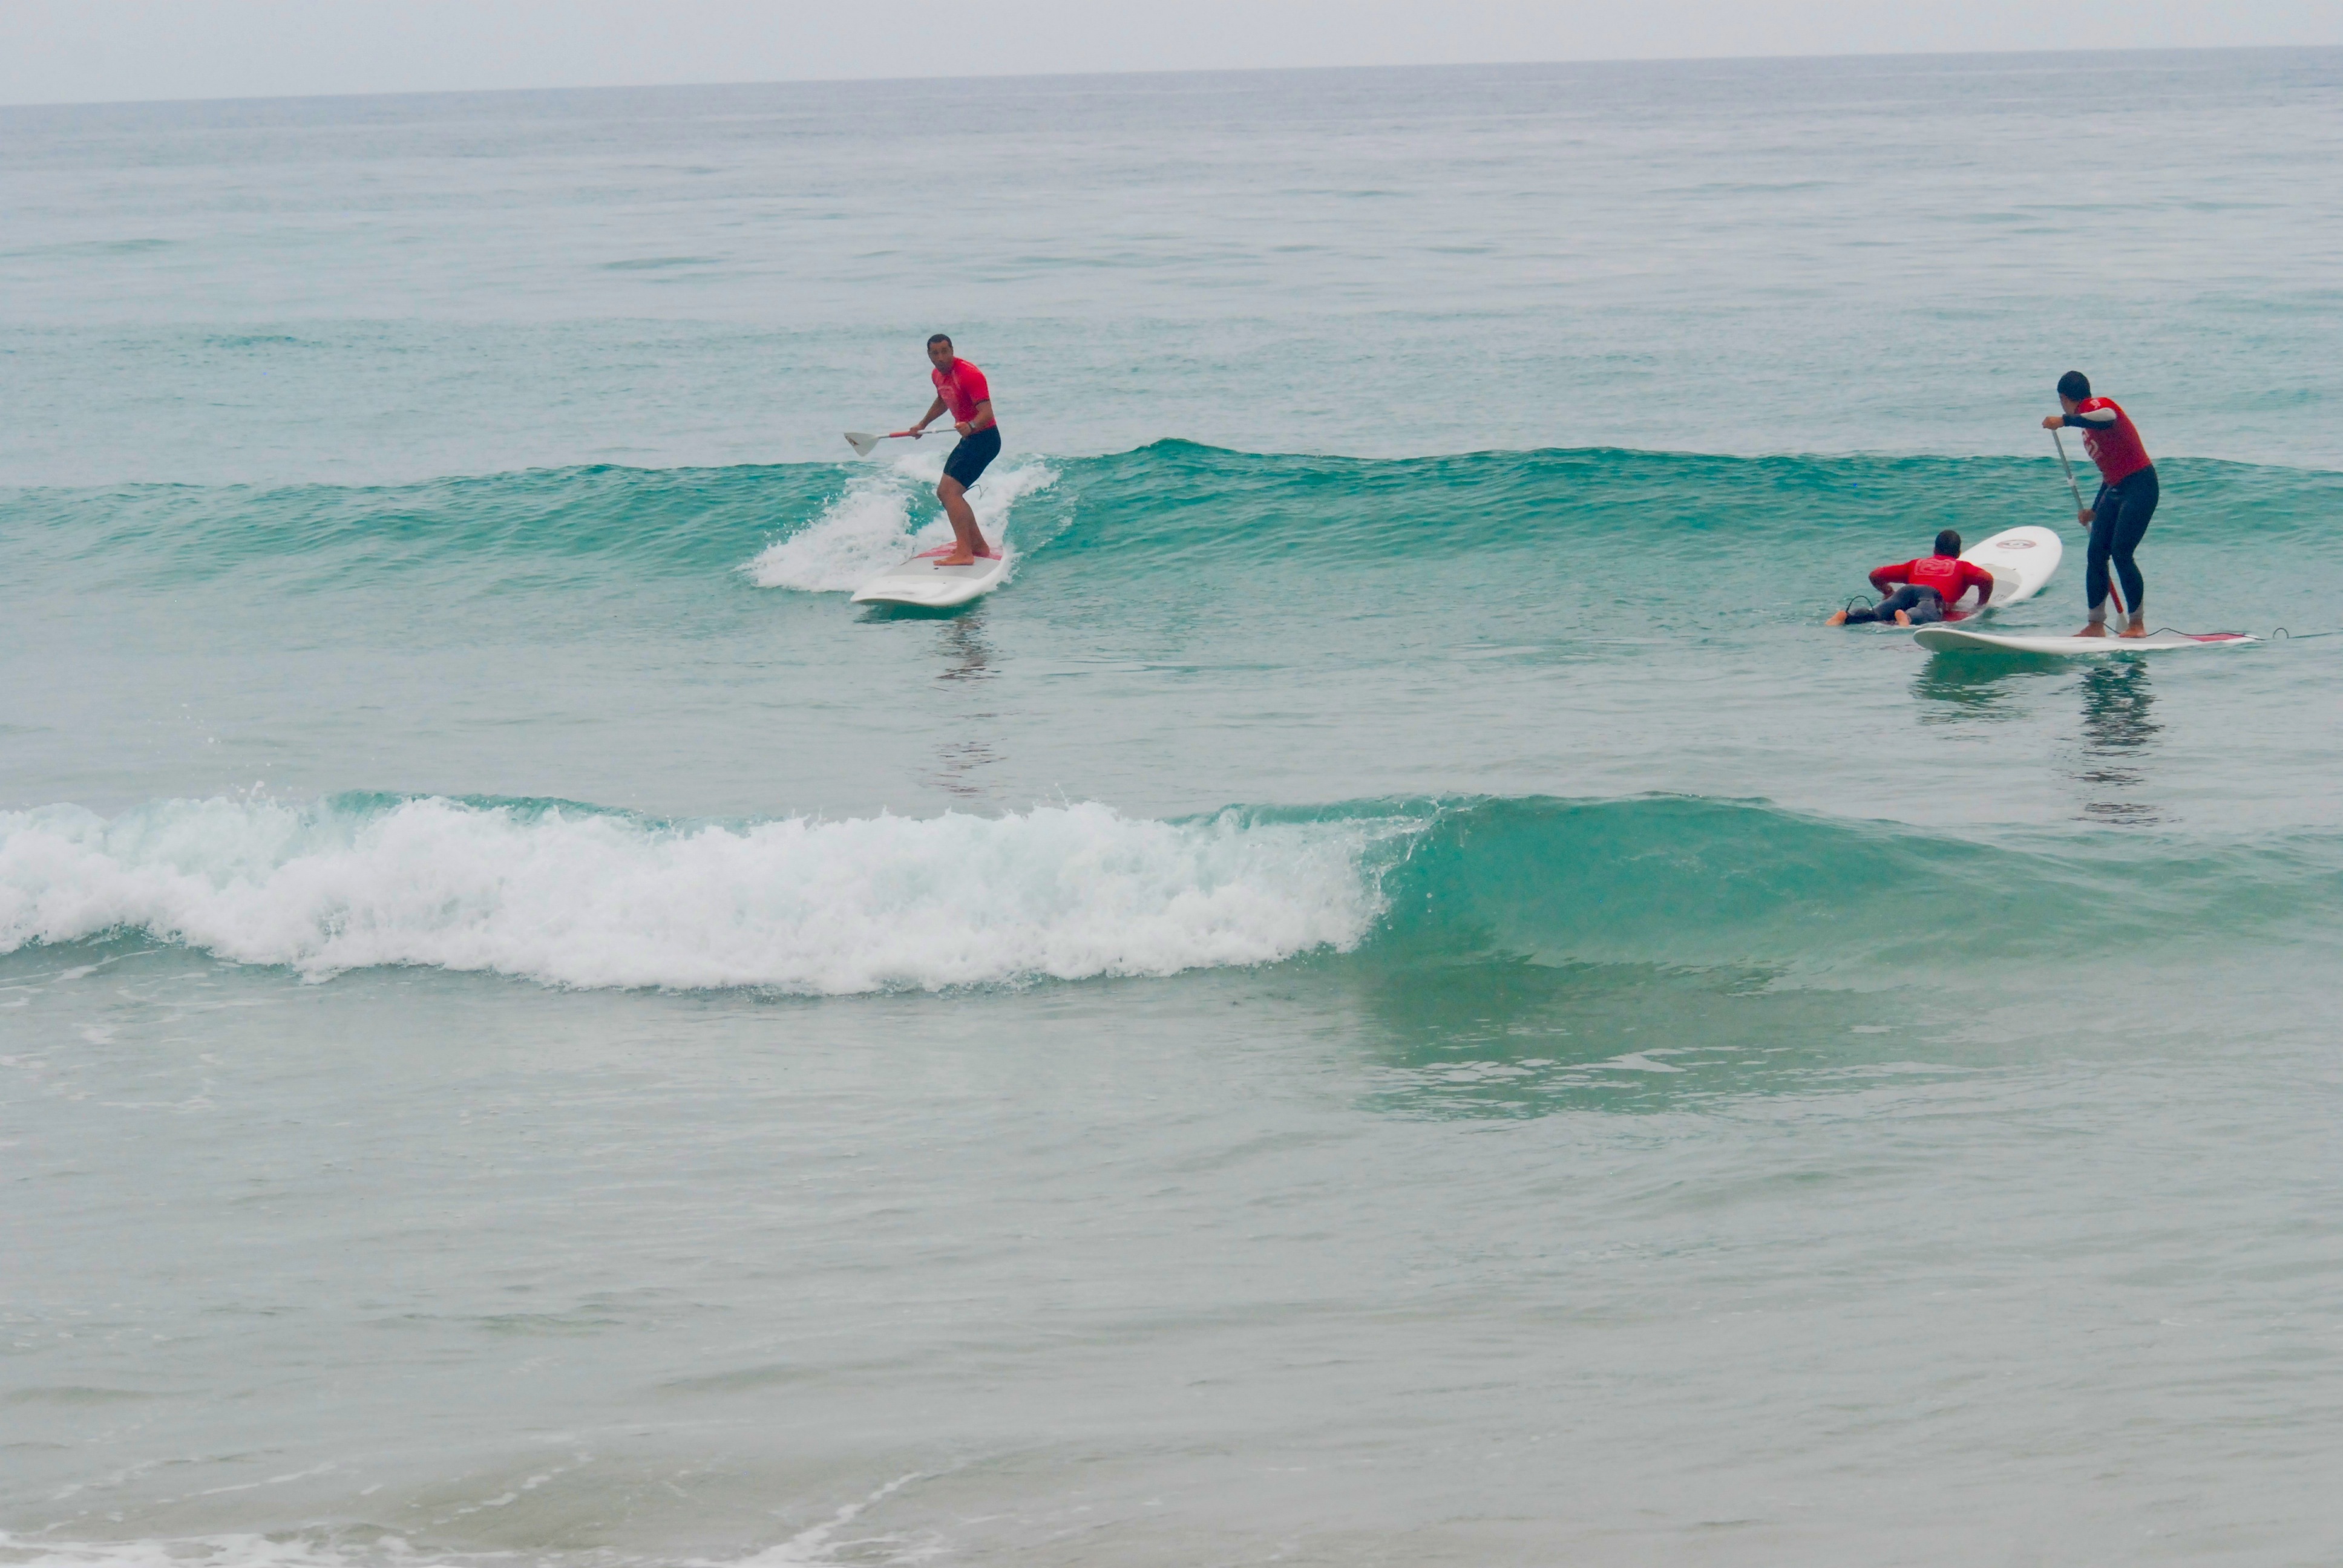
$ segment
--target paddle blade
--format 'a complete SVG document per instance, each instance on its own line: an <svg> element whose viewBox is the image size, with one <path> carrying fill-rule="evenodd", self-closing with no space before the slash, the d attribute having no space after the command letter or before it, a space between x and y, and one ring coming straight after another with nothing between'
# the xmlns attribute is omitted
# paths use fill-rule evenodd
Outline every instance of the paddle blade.
<svg viewBox="0 0 2343 1568"><path fill-rule="evenodd" d="M880 437L869 433L854 432L845 432L845 437L858 457L868 457L874 450Z"/></svg>

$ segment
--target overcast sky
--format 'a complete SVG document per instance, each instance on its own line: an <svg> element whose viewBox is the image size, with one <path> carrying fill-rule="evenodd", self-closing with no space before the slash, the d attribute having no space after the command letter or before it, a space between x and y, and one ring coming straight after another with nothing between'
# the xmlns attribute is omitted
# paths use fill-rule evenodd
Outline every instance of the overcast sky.
<svg viewBox="0 0 2343 1568"><path fill-rule="evenodd" d="M0 104L559 86L1313 65L2084 48L2343 45L2343 0L867 0L828 5L804 0L0 0Z"/></svg>

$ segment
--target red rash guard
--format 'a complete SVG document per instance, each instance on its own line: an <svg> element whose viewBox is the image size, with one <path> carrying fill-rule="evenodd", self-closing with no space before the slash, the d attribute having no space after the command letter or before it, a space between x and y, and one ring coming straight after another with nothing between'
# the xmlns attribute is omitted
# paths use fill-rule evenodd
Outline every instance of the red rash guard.
<svg viewBox="0 0 2343 1568"><path fill-rule="evenodd" d="M1995 581L1989 570L1950 556L1934 555L1874 569L1869 575L1875 588L1885 595L1890 584L1902 583L1935 589L1949 609L1970 586L1979 588L1981 605L1986 600Z"/></svg>
<svg viewBox="0 0 2343 1568"><path fill-rule="evenodd" d="M2084 447L2099 469L2104 483L2111 487L2153 465L2138 432L2123 409L2112 398L2092 397L2077 404L2077 413L2064 419L2066 426L2084 429Z"/></svg>
<svg viewBox="0 0 2343 1568"><path fill-rule="evenodd" d="M947 401L956 423L975 419L979 405L990 399L989 386L980 368L962 358L954 358L948 369L937 368L930 373L939 396Z"/></svg>

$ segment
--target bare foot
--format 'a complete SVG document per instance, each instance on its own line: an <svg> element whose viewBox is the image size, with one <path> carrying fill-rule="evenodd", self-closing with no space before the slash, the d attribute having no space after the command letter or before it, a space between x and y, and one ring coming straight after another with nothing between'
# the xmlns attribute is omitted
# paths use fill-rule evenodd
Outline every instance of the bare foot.
<svg viewBox="0 0 2343 1568"><path fill-rule="evenodd" d="M2099 622L2092 622L2074 635L2077 637L2097 637L2103 638L2107 635L2104 624Z"/></svg>
<svg viewBox="0 0 2343 1568"><path fill-rule="evenodd" d="M2143 621L2134 620L2118 636L2127 638L2137 638L2146 637L2147 633Z"/></svg>
<svg viewBox="0 0 2343 1568"><path fill-rule="evenodd" d="M1846 611L1843 609L1832 614L1824 624L1827 627L1840 627L1845 624L1847 617Z"/></svg>
<svg viewBox="0 0 2343 1568"><path fill-rule="evenodd" d="M1908 628L1912 625L1907 612L1898 609L1895 614L1895 624L1900 628Z"/></svg>
<svg viewBox="0 0 2343 1568"><path fill-rule="evenodd" d="M939 567L970 566L975 564L975 557L963 551L957 553L941 556L936 559L935 564Z"/></svg>

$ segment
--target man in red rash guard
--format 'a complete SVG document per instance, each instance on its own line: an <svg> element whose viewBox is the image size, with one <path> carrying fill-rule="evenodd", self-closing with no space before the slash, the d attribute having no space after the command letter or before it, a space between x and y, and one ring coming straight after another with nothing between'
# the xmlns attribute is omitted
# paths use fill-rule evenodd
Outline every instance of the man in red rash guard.
<svg viewBox="0 0 2343 1568"><path fill-rule="evenodd" d="M1982 608L1993 592L1994 579L1988 570L1958 558L1963 543L1956 530L1945 529L1936 536L1933 556L1876 568L1869 575L1873 587L1884 596L1878 606L1855 608L1835 613L1825 624L1835 626L1893 620L1899 628L1946 619L1952 608L1971 586L1978 589L1977 608Z"/></svg>
<svg viewBox="0 0 2343 1568"><path fill-rule="evenodd" d="M2056 389L2064 413L2044 417L2044 428L2075 427L2084 431L2084 447L2100 471L2102 482L2094 503L2078 513L2078 521L2090 529L2086 577L2089 621L2077 636L2105 637L2110 558L2120 582L2129 618L2123 638L2145 637L2144 579L2133 558L2161 498L2157 471L2131 419L2113 399L2092 397L2087 377L2074 370L2060 377Z"/></svg>
<svg viewBox="0 0 2343 1568"><path fill-rule="evenodd" d="M955 357L950 337L940 333L929 338L926 350L934 368L930 377L938 394L925 415L910 428L916 434L950 407L960 439L948 458L936 492L957 537L955 548L937 562L943 566L970 565L978 558L996 555L982 537L965 493L1001 450L1001 438L994 419L988 382L977 366Z"/></svg>

